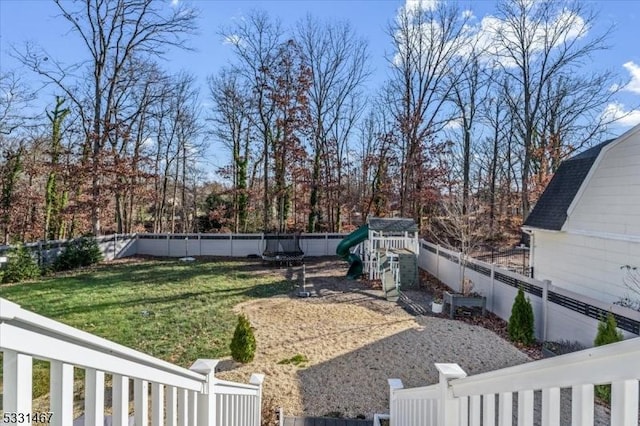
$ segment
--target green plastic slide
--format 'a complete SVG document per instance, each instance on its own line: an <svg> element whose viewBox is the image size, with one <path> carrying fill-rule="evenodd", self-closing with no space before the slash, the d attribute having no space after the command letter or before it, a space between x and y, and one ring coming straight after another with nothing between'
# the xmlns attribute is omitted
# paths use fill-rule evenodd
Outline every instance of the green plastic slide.
<svg viewBox="0 0 640 426"><path fill-rule="evenodd" d="M352 279L357 279L362 275L363 269L363 262L359 256L350 252L350 248L354 247L368 238L368 232L369 230L368 225L363 225L344 238L339 244L336 249L336 254L348 262L350 266L347 274L347 278Z"/></svg>

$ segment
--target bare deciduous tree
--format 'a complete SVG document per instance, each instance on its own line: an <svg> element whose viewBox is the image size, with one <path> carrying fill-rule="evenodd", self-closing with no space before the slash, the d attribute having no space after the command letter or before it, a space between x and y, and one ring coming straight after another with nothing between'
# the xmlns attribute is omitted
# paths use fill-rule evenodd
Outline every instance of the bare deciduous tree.
<svg viewBox="0 0 640 426"><path fill-rule="evenodd" d="M251 125L256 128L262 143L263 185L262 226L264 230L271 229L272 208L271 191L269 186L270 164L269 150L273 143L275 122L276 106L269 94L270 81L269 72L277 67L278 53L283 41L284 33L279 21L273 21L265 12L252 12L247 18L237 23L234 27L223 30L221 34L233 48L238 60L233 69L242 79L244 84L251 88L253 95L251 102L252 108Z"/></svg>
<svg viewBox="0 0 640 426"><path fill-rule="evenodd" d="M422 191L421 184L424 180L421 174L430 167L430 147L434 142L433 135L444 127L452 118L445 106L458 79L450 71L464 69L465 56L459 53L466 51L467 31L464 17L455 6L443 2L435 5L428 3L421 3L415 7L404 6L399 12L389 31L394 47L394 55L391 59L392 75L387 92L389 104L399 133L400 176L399 193L399 210L401 215L421 216L419 195Z"/></svg>
<svg viewBox="0 0 640 426"><path fill-rule="evenodd" d="M311 84L309 90L309 106L310 114L312 162L311 189L309 204L310 211L307 226L307 232L316 232L320 216L320 198L325 197L328 216L334 219L328 228L334 231L339 231L341 203L338 196L344 192L342 186L343 165L346 145L363 105L361 94L362 86L369 73L367 66L367 43L356 35L348 23L340 22L322 23L308 15L298 26L297 36L305 59L311 73ZM335 177L334 185L326 185L331 177ZM327 178L322 186L322 174Z"/></svg>
<svg viewBox="0 0 640 426"><path fill-rule="evenodd" d="M545 112L545 106L550 107L555 101L547 96L555 92L556 102L562 79L575 72L593 54L606 48L605 42L609 32L594 35L588 34L596 19L596 14L589 10L585 3L576 1L550 1L534 2L527 0L504 0L498 3L498 16L500 23L494 30L494 44L496 61L502 72L509 80L509 90L503 93L511 110L522 145L521 188L521 204L522 214L525 218L530 209L530 189L536 139L540 137L541 126ZM600 87L600 77L588 79L601 94L610 87ZM578 116L572 116L573 122L587 112L582 110Z"/></svg>
<svg viewBox="0 0 640 426"><path fill-rule="evenodd" d="M116 89L129 61L135 55L150 57L162 56L170 47L185 47L184 35L194 32L196 12L180 3L168 8L166 3L154 0L83 0L70 3L55 0L56 5L75 33L80 38L88 56L87 61L70 67L66 67L29 45L25 52L15 52L22 63L58 87L80 112L85 130L87 160L91 174L91 220L94 234L101 234L101 210L105 203L102 188L101 158L110 133L118 126L113 123L118 94ZM83 79L86 92L78 90Z"/></svg>

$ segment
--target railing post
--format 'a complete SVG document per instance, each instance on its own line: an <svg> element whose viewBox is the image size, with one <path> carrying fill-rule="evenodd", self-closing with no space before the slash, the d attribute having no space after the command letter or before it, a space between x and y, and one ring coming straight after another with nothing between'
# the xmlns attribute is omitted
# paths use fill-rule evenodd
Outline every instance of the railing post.
<svg viewBox="0 0 640 426"><path fill-rule="evenodd" d="M206 380L203 386L203 391L198 393L197 404L197 425L202 426L216 426L216 417L215 372L215 368L219 361L211 359L197 359L190 368L190 370L200 373L206 376Z"/></svg>
<svg viewBox="0 0 640 426"><path fill-rule="evenodd" d="M265 374L253 373L250 378L249 383L258 386L258 394L256 399L257 403L256 412L253 417L255 419L254 426L261 426L262 398L262 388L265 376Z"/></svg>
<svg viewBox="0 0 640 426"><path fill-rule="evenodd" d="M462 378L467 376L466 372L457 364L435 363L435 366L439 373L440 397L438 411L438 426L456 426L459 424L460 406L460 400L454 396L448 382L454 379Z"/></svg>
<svg viewBox="0 0 640 426"><path fill-rule="evenodd" d="M403 382L399 379L388 379L388 383L390 388L389 405L390 403L390 418L389 422L390 426L396 426L398 423L397 419L398 413L397 401L395 391L403 389Z"/></svg>

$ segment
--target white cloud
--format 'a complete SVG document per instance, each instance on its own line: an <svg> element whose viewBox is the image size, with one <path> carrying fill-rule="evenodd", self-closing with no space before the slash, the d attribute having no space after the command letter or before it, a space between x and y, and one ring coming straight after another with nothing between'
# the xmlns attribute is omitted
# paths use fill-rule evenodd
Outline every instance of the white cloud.
<svg viewBox="0 0 640 426"><path fill-rule="evenodd" d="M171 0L171 5L173 6L177 6L180 2L180 0Z"/></svg>
<svg viewBox="0 0 640 426"><path fill-rule="evenodd" d="M615 102L608 104L603 113L604 120L616 120L615 124L625 127L629 127L634 126L640 123L640 110L633 110L627 111L624 106L624 105L618 102Z"/></svg>
<svg viewBox="0 0 640 426"><path fill-rule="evenodd" d="M151 149L156 147L156 143L155 139L148 137L143 140L141 146L143 147L141 148Z"/></svg>
<svg viewBox="0 0 640 426"><path fill-rule="evenodd" d="M631 79L629 83L625 88L625 90L640 94L640 65L636 64L632 61L630 61L622 65L629 72Z"/></svg>
<svg viewBox="0 0 640 426"><path fill-rule="evenodd" d="M512 67L516 65L508 52L511 46L519 45L516 30L504 20L494 16L490 15L483 17L476 29L478 41L478 48L485 53L484 57L486 61L493 60L497 58L504 67ZM559 28L564 37L559 37L555 42L555 46L583 37L588 33L589 27L582 17L572 12L564 10L559 14L547 25L535 25L531 22L530 27L535 27L536 31L531 37L533 41L531 48L532 52L540 51L546 48L544 44L548 38L544 35L545 27Z"/></svg>
<svg viewBox="0 0 640 426"><path fill-rule="evenodd" d="M224 37L223 42L223 44L228 44L236 46L238 46L241 44L242 40L240 36L236 34L232 34Z"/></svg>
<svg viewBox="0 0 640 426"><path fill-rule="evenodd" d="M512 68L517 65L511 54L510 50L519 45L517 33L519 30L497 16L485 15L479 22L472 10L463 10L461 16L465 21L463 32L464 42L460 46L456 46L457 54L464 57L470 55L474 52L481 52L480 60L485 63L497 65L498 63L507 68ZM527 34L532 40L531 50L534 54L546 48L545 43L549 43L549 36L545 37L545 29L555 29L561 32L561 36L554 38L555 47L583 37L589 32L589 27L582 17L571 11L563 9L545 23L538 23L530 22L528 28L535 28L534 34ZM426 42L422 46L428 46L431 39L439 37L443 31L438 22L426 20L413 26L407 35L397 34L400 43L399 50L394 57L394 64L398 65L402 63L405 46L413 44L413 39L421 36ZM404 12L410 17L420 11L431 11L437 8L442 0L405 0L404 6L399 9L397 17L400 23L400 18ZM531 0L527 7L532 10L531 14L535 14L536 0ZM640 67L631 63L638 72L638 89L640 92Z"/></svg>
<svg viewBox="0 0 640 426"><path fill-rule="evenodd" d="M463 123L461 118L457 118L450 120L445 124L444 128L445 130L458 131L462 130L463 126Z"/></svg>
<svg viewBox="0 0 640 426"><path fill-rule="evenodd" d="M414 13L425 10L434 10L437 6L440 0L406 0L404 8L410 13Z"/></svg>

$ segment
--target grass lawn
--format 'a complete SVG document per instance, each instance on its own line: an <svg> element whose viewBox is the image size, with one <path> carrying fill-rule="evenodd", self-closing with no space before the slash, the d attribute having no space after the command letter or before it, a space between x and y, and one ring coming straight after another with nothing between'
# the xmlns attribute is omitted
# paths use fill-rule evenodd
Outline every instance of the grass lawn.
<svg viewBox="0 0 640 426"><path fill-rule="evenodd" d="M203 261L185 263L174 260L141 260L133 262L101 265L88 271L47 278L34 282L0 286L0 296L34 312L184 367L189 367L197 358L218 358L230 354L229 345L237 319L231 308L244 300L288 293L295 284L285 280L253 261Z"/></svg>

